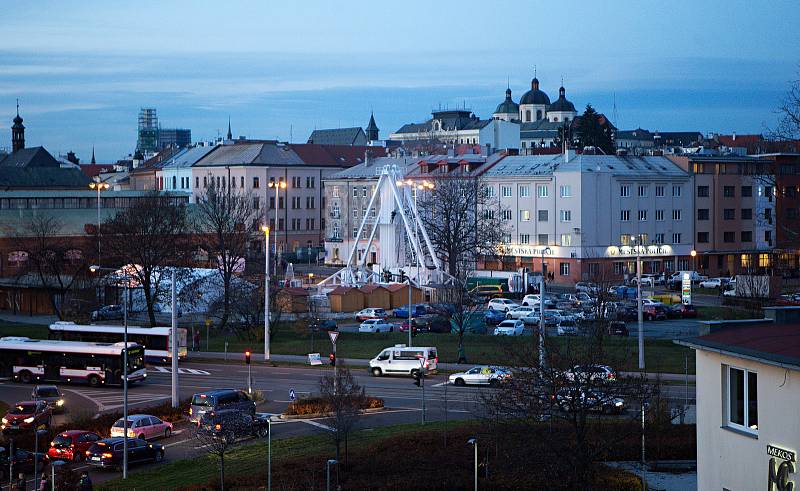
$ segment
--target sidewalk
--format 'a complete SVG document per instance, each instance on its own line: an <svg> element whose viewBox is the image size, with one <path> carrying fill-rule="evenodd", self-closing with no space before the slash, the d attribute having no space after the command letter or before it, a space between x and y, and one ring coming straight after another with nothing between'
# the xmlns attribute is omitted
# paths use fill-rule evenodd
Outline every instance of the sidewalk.
<svg viewBox="0 0 800 491"><path fill-rule="evenodd" d="M194 359L237 360L244 362L244 353L238 352L231 352L227 353L227 359L225 353L219 352L188 351L188 360ZM308 360L306 355L289 355L271 354L271 361L288 363L307 364ZM667 374L647 373L646 377L654 379L658 377L663 381L674 381L683 382L687 378L682 374ZM471 364L439 363L439 368L445 371L462 371L475 365ZM339 361L348 365L364 367L369 366L369 360L365 359L356 359L339 357ZM255 363L263 363L263 353L261 354L254 352L252 358ZM621 372L621 375L630 376L636 376L639 372ZM689 375L688 379L691 383L695 383L695 375ZM323 365L327 365L327 361L323 361Z"/></svg>

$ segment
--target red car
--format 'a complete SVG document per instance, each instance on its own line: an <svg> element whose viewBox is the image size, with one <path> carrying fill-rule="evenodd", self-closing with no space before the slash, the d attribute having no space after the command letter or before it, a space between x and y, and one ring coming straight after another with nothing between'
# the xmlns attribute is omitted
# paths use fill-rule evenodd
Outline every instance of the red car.
<svg viewBox="0 0 800 491"><path fill-rule="evenodd" d="M698 313L694 306L690 305L679 304L673 306L671 312L671 317L676 318L697 318Z"/></svg>
<svg viewBox="0 0 800 491"><path fill-rule="evenodd" d="M6 415L2 419L2 424L0 427L3 431L11 431L15 430L40 428L44 427L49 429L52 417L52 411L47 402L41 401L28 401L18 402L10 408Z"/></svg>
<svg viewBox="0 0 800 491"><path fill-rule="evenodd" d="M83 430L68 430L55 436L48 450L47 454L52 461L58 460L79 462L85 458L85 452L95 443L102 438L95 433Z"/></svg>

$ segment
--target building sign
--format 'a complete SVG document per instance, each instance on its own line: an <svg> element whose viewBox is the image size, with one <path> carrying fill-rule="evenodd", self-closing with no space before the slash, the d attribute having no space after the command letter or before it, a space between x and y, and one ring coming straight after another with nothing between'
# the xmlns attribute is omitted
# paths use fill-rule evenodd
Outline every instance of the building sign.
<svg viewBox="0 0 800 491"><path fill-rule="evenodd" d="M645 257L651 257L670 256L674 255L674 251L671 245L650 245L646 246L609 246L605 251L605 257L634 257L638 255Z"/></svg>
<svg viewBox="0 0 800 491"><path fill-rule="evenodd" d="M682 303L685 305L691 305L691 278L689 273L684 273L682 277Z"/></svg>
<svg viewBox="0 0 800 491"><path fill-rule="evenodd" d="M767 455L771 458L769 459L768 480L767 491L791 491L795 489L795 485L794 481L789 475L795 472L796 455L795 452L779 448L771 445L767 445Z"/></svg>
<svg viewBox="0 0 800 491"><path fill-rule="evenodd" d="M497 246L497 253L502 256L536 257L549 256L554 255L559 256L555 252L555 247L514 244L502 244Z"/></svg>

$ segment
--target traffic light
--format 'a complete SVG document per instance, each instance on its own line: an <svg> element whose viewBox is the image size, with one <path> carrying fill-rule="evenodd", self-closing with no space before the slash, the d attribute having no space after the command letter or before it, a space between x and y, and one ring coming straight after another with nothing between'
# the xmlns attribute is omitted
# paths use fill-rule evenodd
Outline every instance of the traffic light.
<svg viewBox="0 0 800 491"><path fill-rule="evenodd" d="M335 353L330 353L329 356L330 364L331 366L335 366L336 362L336 357Z"/></svg>
<svg viewBox="0 0 800 491"><path fill-rule="evenodd" d="M412 375L414 379L414 383L417 387L421 387L422 377L420 372L415 370L412 374Z"/></svg>
<svg viewBox="0 0 800 491"><path fill-rule="evenodd" d="M245 360L247 365L250 365L251 361L251 351L247 350L246 352L245 350Z"/></svg>

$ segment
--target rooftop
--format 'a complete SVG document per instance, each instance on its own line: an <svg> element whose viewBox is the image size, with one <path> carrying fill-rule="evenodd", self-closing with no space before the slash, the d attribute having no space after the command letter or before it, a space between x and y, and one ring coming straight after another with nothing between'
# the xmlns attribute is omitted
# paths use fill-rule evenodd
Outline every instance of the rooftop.
<svg viewBox="0 0 800 491"><path fill-rule="evenodd" d="M793 369L800 370L800 324L779 324L778 325L756 326L737 328L728 328L707 335L679 340L675 343L697 349L750 359L770 365Z"/></svg>

